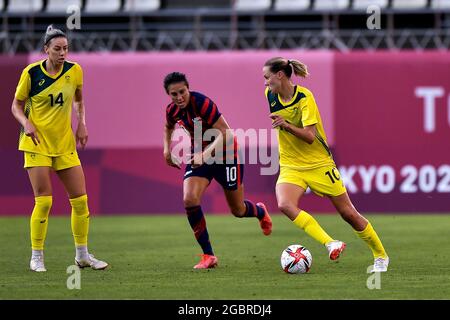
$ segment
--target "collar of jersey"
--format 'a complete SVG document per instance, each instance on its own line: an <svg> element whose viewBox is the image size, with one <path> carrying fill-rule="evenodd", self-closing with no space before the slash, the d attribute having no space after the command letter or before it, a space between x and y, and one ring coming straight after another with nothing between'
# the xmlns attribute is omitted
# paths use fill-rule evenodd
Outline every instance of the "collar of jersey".
<svg viewBox="0 0 450 320"><path fill-rule="evenodd" d="M279 94L277 94L278 101L279 101L281 105L286 106L287 106L293 103L295 100L299 92L299 90L297 89L299 89L297 85L295 85L295 92L291 100L287 102L284 102L281 98Z"/></svg>
<svg viewBox="0 0 450 320"><path fill-rule="evenodd" d="M64 63L63 65L58 73L54 74L55 75L50 75L45 69L43 65L45 63L43 62L47 60L48 59L45 59L41 61L40 66L41 69L44 74L49 77L53 79L59 78L57 77L60 75L64 68Z"/></svg>

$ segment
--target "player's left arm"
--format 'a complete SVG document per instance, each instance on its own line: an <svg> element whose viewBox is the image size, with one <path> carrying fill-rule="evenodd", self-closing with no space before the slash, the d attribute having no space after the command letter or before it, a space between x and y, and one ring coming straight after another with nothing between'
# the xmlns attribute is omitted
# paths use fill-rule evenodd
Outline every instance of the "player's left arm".
<svg viewBox="0 0 450 320"><path fill-rule="evenodd" d="M76 133L76 142L78 143L79 142L82 148L83 149L84 149L87 143L88 139L88 132L86 124L85 113L85 107L83 99L82 88L77 88L75 92L74 101L74 108L76 112L78 123Z"/></svg>

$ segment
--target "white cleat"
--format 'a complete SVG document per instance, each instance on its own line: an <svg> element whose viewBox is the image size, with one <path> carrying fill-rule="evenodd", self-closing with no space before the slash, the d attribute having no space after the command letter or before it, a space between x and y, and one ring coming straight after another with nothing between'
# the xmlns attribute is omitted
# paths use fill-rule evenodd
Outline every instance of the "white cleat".
<svg viewBox="0 0 450 320"><path fill-rule="evenodd" d="M371 271L372 273L377 272L387 272L388 267L389 263L389 257L384 258L380 257L378 259L377 257L374 261L373 269Z"/></svg>
<svg viewBox="0 0 450 320"><path fill-rule="evenodd" d="M346 247L346 245L344 242L336 240L335 240L327 243L326 246L327 249L329 254L329 258L332 260L337 260Z"/></svg>
<svg viewBox="0 0 450 320"><path fill-rule="evenodd" d="M31 271L40 272L45 272L47 271L44 264L44 257L42 256L33 256L30 261L30 269Z"/></svg>
<svg viewBox="0 0 450 320"><path fill-rule="evenodd" d="M103 270L108 267L108 263L105 262L97 259L91 254L88 255L88 256L79 260L78 261L75 257L75 263L77 266L81 268L90 267L95 270Z"/></svg>

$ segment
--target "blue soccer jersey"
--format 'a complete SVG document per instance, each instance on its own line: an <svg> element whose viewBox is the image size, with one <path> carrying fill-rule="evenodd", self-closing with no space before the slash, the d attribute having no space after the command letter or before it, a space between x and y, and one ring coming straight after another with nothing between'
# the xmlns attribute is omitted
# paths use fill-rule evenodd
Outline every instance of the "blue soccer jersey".
<svg viewBox="0 0 450 320"><path fill-rule="evenodd" d="M201 121L202 129L202 138L206 130L211 129L215 122L220 118L221 114L216 105L209 97L197 92L190 92L190 103L184 108L180 108L174 103L169 104L166 109L166 119L168 124L172 126L178 124L190 134L192 148L194 148L194 129L197 122L197 126ZM202 141L202 147L203 149L212 141Z"/></svg>

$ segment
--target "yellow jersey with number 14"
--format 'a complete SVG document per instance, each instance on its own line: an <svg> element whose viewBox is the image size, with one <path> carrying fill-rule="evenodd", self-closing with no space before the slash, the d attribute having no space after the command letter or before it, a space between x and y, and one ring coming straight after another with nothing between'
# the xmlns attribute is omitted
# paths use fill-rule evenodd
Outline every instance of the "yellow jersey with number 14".
<svg viewBox="0 0 450 320"><path fill-rule="evenodd" d="M291 101L285 102L280 99L278 95L273 93L267 87L265 92L269 105L271 114L275 114L280 116L293 125L301 128L312 125L316 125L316 137L312 144L308 143L285 130L277 128L278 135L280 166L284 166L301 170L307 170L329 165L334 165L334 161L332 155L328 146L319 111L312 93L306 88L296 85L294 95Z"/></svg>
<svg viewBox="0 0 450 320"><path fill-rule="evenodd" d="M53 75L48 74L45 68L46 59L29 65L23 70L15 95L16 99L26 101L24 113L28 119L32 122L36 129L40 143L36 147L31 138L24 134L24 129L21 128L19 140L19 150L51 156L58 156L73 152L76 148L75 138L71 127L72 103L76 89L81 89L83 82L83 73L81 68L77 63L65 61L61 70L57 74Z"/></svg>

